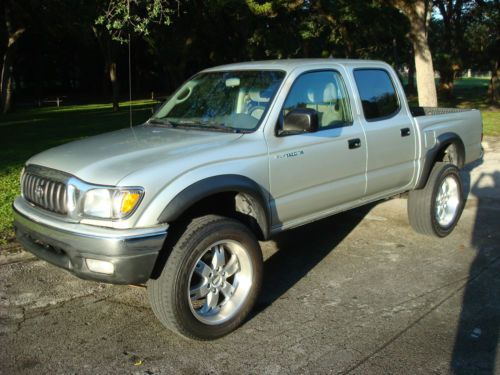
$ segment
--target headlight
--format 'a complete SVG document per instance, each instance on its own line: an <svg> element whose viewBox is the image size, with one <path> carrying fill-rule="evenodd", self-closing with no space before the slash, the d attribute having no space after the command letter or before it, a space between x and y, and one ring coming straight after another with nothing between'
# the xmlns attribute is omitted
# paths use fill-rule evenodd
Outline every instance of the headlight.
<svg viewBox="0 0 500 375"><path fill-rule="evenodd" d="M86 191L83 203L83 212L84 216L109 219L119 219L130 215L136 208L139 204L144 194L143 190L138 188L97 188Z"/></svg>

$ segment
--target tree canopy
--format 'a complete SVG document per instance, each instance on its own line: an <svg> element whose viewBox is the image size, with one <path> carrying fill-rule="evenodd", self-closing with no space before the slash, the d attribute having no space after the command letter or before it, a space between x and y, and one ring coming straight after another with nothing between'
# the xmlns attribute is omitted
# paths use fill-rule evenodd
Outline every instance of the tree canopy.
<svg viewBox="0 0 500 375"><path fill-rule="evenodd" d="M433 2L421 0L396 1L382 0L187 0L183 1L163 0L76 0L69 2L61 0L4 0L0 10L1 95L3 112L10 110L9 102L25 103L54 95L69 96L75 100L85 100L89 98L113 99L118 110L118 100L126 95L128 84L128 43L130 34L132 70L135 97L168 94L185 79L200 69L219 64L246 60L309 57L366 58L385 60L398 69L413 71L419 54L416 45L414 20L404 10L420 2L429 5L429 18L425 14L422 24L434 65L441 77L441 88L452 92L453 77L468 68L496 72L498 68L499 32L499 0L437 0ZM492 87L492 97L499 89Z"/></svg>

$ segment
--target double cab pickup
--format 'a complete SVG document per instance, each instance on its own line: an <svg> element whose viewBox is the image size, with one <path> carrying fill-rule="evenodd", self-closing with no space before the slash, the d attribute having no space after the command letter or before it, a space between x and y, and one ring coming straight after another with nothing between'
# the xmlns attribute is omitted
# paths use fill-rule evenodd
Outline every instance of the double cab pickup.
<svg viewBox="0 0 500 375"><path fill-rule="evenodd" d="M39 257L82 278L117 284L146 284L153 312L165 326L184 337L205 340L218 338L237 328L252 310L262 284L263 263L259 240L265 240L279 232L375 201L407 193L409 223L418 232L443 238L453 230L465 205L459 169L481 157L482 122L479 110L410 107L396 72L386 63L378 61L323 59L303 59L239 63L207 69L189 79L143 124L59 146L34 156L27 161L21 177L21 195L13 204L17 239L27 249Z"/></svg>

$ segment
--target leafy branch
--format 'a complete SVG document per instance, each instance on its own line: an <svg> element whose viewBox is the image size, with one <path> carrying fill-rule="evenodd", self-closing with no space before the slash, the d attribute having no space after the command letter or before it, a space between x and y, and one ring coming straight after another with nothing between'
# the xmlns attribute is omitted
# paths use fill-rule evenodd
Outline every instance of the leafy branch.
<svg viewBox="0 0 500 375"><path fill-rule="evenodd" d="M95 25L104 26L113 39L121 43L128 43L128 34L133 33L137 35L146 36L150 34L151 28L155 25L170 25L172 21L172 16L175 12L179 12L180 0L175 1L163 0L109 0L108 7L96 18Z"/></svg>

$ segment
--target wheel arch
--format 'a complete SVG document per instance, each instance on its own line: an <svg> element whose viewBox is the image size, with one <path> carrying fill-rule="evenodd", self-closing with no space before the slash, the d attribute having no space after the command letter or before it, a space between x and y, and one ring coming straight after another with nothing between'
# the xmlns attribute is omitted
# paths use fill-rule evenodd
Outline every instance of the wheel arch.
<svg viewBox="0 0 500 375"><path fill-rule="evenodd" d="M167 205L163 210L158 218L158 223L173 223L184 217L195 209L199 205L212 201L211 206L219 200L221 204L223 203L227 205L229 199L234 199L234 211L249 218L253 218L256 224L258 231L255 233L255 228L251 228L254 232L259 239L268 239L270 232L271 217L267 194L263 188L253 180L245 176L233 174L228 174L205 178L196 182L179 192ZM223 209L230 209L227 207L220 207Z"/></svg>
<svg viewBox="0 0 500 375"><path fill-rule="evenodd" d="M426 184L433 167L436 162L443 161L447 151L451 145L455 147L457 160L453 162L458 168L462 168L465 164L465 147L462 140L458 134L451 132L447 132L438 136L436 144L433 148L427 151L423 168L422 173L417 184L416 189L422 189Z"/></svg>

